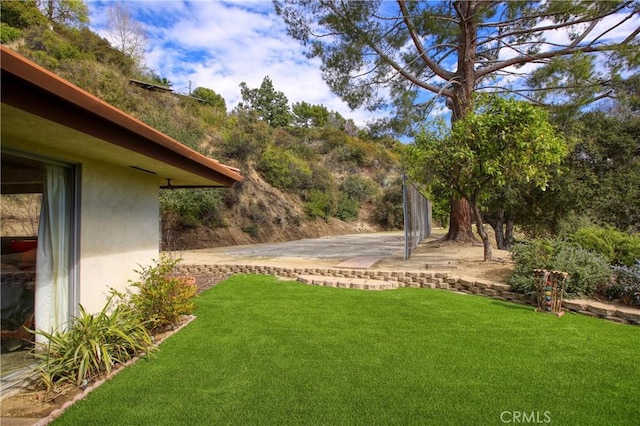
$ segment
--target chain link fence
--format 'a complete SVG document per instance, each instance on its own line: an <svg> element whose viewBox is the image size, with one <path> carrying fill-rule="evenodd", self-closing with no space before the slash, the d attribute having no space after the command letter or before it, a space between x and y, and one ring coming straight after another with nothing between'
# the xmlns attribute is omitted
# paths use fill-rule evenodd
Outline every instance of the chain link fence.
<svg viewBox="0 0 640 426"><path fill-rule="evenodd" d="M431 236L432 208L430 201L423 196L414 184L407 179L406 174L403 177L403 203L404 221L405 243L405 253L404 260L408 260L412 252L423 239Z"/></svg>

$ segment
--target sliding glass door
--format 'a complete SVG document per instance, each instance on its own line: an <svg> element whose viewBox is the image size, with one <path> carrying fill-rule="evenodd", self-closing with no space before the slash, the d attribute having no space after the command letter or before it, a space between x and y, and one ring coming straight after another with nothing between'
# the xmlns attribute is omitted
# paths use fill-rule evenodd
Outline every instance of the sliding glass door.
<svg viewBox="0 0 640 426"><path fill-rule="evenodd" d="M69 165L33 156L2 151L2 207L1 211L2 239L1 265L2 333L3 373L6 365L5 355L27 349L33 344L34 336L26 332L25 328L47 330L64 329L70 321L75 291L75 205L75 168Z"/></svg>

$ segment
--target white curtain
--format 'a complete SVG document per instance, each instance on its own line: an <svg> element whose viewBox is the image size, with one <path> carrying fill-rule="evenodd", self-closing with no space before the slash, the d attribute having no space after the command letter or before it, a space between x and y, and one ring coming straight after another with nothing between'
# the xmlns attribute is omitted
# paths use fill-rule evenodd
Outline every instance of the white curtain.
<svg viewBox="0 0 640 426"><path fill-rule="evenodd" d="M70 201L70 192L68 174L68 169L62 166L46 164L45 169L45 181L42 200L38 238L36 269L35 314L36 328L49 332L55 330L66 328L70 319L69 301L70 281L70 242L71 238ZM45 340L37 334L36 339L40 341Z"/></svg>

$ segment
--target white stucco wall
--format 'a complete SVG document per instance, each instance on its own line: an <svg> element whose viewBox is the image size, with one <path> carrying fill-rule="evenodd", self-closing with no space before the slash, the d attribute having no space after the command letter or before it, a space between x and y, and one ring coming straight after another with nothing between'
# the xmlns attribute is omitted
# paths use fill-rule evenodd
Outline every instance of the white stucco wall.
<svg viewBox="0 0 640 426"><path fill-rule="evenodd" d="M157 176L127 167L114 165L32 141L12 139L3 141L3 147L40 156L44 159L51 159L77 165L80 187L79 195L78 242L78 280L75 288L70 289L87 311L96 313L102 309L108 297L110 286L122 292L127 289L129 280L136 280L138 276L134 271L140 265L150 265L153 259L159 259L159 188ZM71 315L77 314L77 306L71 306Z"/></svg>
<svg viewBox="0 0 640 426"><path fill-rule="evenodd" d="M80 275L79 302L90 312L97 312L103 307L111 287L125 292L129 280L135 280L139 277L134 271L141 265L146 266L159 257L159 191L156 178L143 172L128 168L116 166L95 161L82 162L81 177L80 239Z"/></svg>

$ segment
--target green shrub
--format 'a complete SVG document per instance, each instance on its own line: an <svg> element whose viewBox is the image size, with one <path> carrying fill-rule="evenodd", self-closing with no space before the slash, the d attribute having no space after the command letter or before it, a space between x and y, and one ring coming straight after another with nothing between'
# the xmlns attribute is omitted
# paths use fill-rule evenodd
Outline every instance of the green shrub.
<svg viewBox="0 0 640 426"><path fill-rule="evenodd" d="M612 280L605 285L602 292L604 296L611 300L617 300L627 305L640 307L640 261L637 261L634 266L630 267L623 265L613 267L614 271L614 280Z"/></svg>
<svg viewBox="0 0 640 426"><path fill-rule="evenodd" d="M600 227L592 226L579 229L575 234L570 237L571 241L586 249L589 249L601 254L611 263L625 265L631 267L640 257L640 234L629 235L612 227Z"/></svg>
<svg viewBox="0 0 640 426"><path fill-rule="evenodd" d="M242 227L241 226L241 230L246 233L250 236L254 238L258 235L259 229L257 225L255 224L251 224L253 225Z"/></svg>
<svg viewBox="0 0 640 426"><path fill-rule="evenodd" d="M163 215L169 215L173 214L177 219L179 225L187 227L200 225L202 224L210 226L221 226L222 220L218 212L223 203L223 198L220 192L213 189L199 188L185 189L161 190L160 194L160 209Z"/></svg>
<svg viewBox="0 0 640 426"><path fill-rule="evenodd" d="M311 164L312 174L312 179L310 183L308 188L326 192L332 196L330 197L337 198L337 186L334 177L329 168L323 166L319 164Z"/></svg>
<svg viewBox="0 0 640 426"><path fill-rule="evenodd" d="M135 60L111 45L109 41L95 33L88 28L83 26L82 28L60 27L57 30L72 44L78 48L80 52L84 54L88 60L97 61L102 65L114 66L122 76L131 76L135 68Z"/></svg>
<svg viewBox="0 0 640 426"><path fill-rule="evenodd" d="M601 286L605 284L611 275L610 266L606 259L600 255L565 241L550 239L536 239L523 243L515 244L512 248L512 256L515 263L514 272L510 280L511 289L516 292L528 294L535 294L535 286L534 269L543 269L567 272L569 276L565 288L567 295L574 297L591 295Z"/></svg>
<svg viewBox="0 0 640 426"><path fill-rule="evenodd" d="M21 30L8 25L1 21L0 26L0 43L4 44L9 43L16 40L20 38L22 34Z"/></svg>
<svg viewBox="0 0 640 426"><path fill-rule="evenodd" d="M362 202L369 200L376 194L377 188L375 184L367 178L356 175L349 175L339 187L340 194L337 205L335 216L340 219L346 221L358 218L360 207Z"/></svg>
<svg viewBox="0 0 640 426"><path fill-rule="evenodd" d="M251 159L257 160L261 158L267 146L273 142L273 129L266 122L258 120L247 114L238 114L233 116L226 122L227 130L221 142L216 148L219 155L223 157L236 159L245 162Z"/></svg>
<svg viewBox="0 0 640 426"><path fill-rule="evenodd" d="M32 26L44 26L48 24L48 20L39 10L35 1L0 1L0 15L2 22L16 28L23 29Z"/></svg>
<svg viewBox="0 0 640 426"><path fill-rule="evenodd" d="M149 93L145 90L144 95L146 102L142 103L136 114L139 119L152 127L186 145L193 149L206 155L208 153L203 151L202 144L205 139L205 127L203 121L187 108L180 107L179 100L173 94L163 93Z"/></svg>
<svg viewBox="0 0 640 426"><path fill-rule="evenodd" d="M163 257L159 261L155 261L152 266L141 266L140 270L135 271L140 277L139 281L131 282L132 286L139 290L129 296L129 304L134 307L143 322L150 331L162 330L168 326L177 324L182 316L191 314L194 308L193 299L196 293L196 285L183 278L174 276L174 269L180 260Z"/></svg>
<svg viewBox="0 0 640 426"><path fill-rule="evenodd" d="M45 27L31 27L23 31L26 47L31 50L43 53L59 61L67 59L83 59L87 57L75 46L53 31Z"/></svg>
<svg viewBox="0 0 640 426"><path fill-rule="evenodd" d="M336 205L336 201L334 194L327 192L314 189L308 192L304 206L305 211L309 217L314 218L318 217L327 219L335 214Z"/></svg>
<svg viewBox="0 0 640 426"><path fill-rule="evenodd" d="M343 193L339 197L335 214L336 217L344 221L352 220L358 218L360 208L360 204L356 199L350 198L347 194Z"/></svg>
<svg viewBox="0 0 640 426"><path fill-rule="evenodd" d="M375 201L375 212L374 217L379 224L388 229L395 229L402 228L404 221L403 200L402 185L400 180L397 180L384 189L382 193Z"/></svg>
<svg viewBox="0 0 640 426"><path fill-rule="evenodd" d="M322 141L322 146L321 153L325 154L335 149L343 146L347 143L347 139L348 135L344 131L330 127L324 127L321 134L319 136Z"/></svg>
<svg viewBox="0 0 640 426"><path fill-rule="evenodd" d="M87 313L83 307L79 307L79 315L71 321L69 330L48 332L38 330L34 332L44 337L47 341L36 345L33 355L42 361L36 368L36 374L49 393L65 383L80 386L109 373L118 364L122 364L139 354L148 354L153 348L151 337L136 313L126 304L114 304L114 294L112 294L103 309L96 315Z"/></svg>
<svg viewBox="0 0 640 426"><path fill-rule="evenodd" d="M366 165L367 157L367 153L364 147L360 144L352 143L350 142L343 146L336 148L333 152L335 159L339 162L350 164L360 167Z"/></svg>
<svg viewBox="0 0 640 426"><path fill-rule="evenodd" d="M281 148L272 146L266 148L257 165L257 170L261 172L266 181L271 185L277 188L288 190L298 190L309 186L312 180L312 171L307 163L290 152Z"/></svg>
<svg viewBox="0 0 640 426"><path fill-rule="evenodd" d="M377 186L370 180L364 177L357 175L349 175L340 186L340 191L345 194L351 199L360 202L368 200L377 193Z"/></svg>

